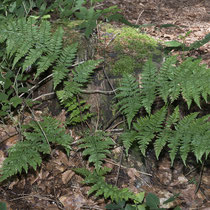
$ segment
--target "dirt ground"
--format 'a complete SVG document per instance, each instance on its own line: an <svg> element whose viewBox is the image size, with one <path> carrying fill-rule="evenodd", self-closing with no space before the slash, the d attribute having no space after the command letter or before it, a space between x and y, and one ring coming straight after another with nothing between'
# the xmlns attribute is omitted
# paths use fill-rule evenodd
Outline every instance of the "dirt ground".
<svg viewBox="0 0 210 210"><path fill-rule="evenodd" d="M46 159L37 172L31 171L28 175L24 175L15 179L8 183L4 183L0 185L0 201L6 202L8 209L21 210L52 210L63 209L67 210L92 209L105 209L105 203L104 199L96 199L87 195L88 187L81 184L82 178L74 173L70 168L86 166L87 162L83 160L81 154L76 146L72 145L72 151L69 158L61 151L54 149L52 157ZM148 192L153 192L160 198L161 202L173 195L179 193L178 199L164 208L170 208L178 205L183 209L201 209L206 210L210 209L210 163L207 161L203 167L193 162L189 163L185 168L182 163L176 163L172 169L170 166L170 160L167 155L163 157L157 162L152 152L146 162L146 167L145 171L141 166L128 168L133 162L128 160L128 167L124 162L118 171L120 163L116 160L116 162L110 159L106 159L106 166L112 168L113 172L106 179L111 183L115 183L117 174L118 174L118 187L128 187L135 192L142 190ZM180 37L191 31L184 41L185 44L190 44L205 37L210 31L210 0L203 1L197 0L112 0L106 0L97 6L100 8L117 5L128 20L135 24L153 24L149 27L144 27L142 30L161 42L173 40L177 40L182 41ZM4 141L4 148L1 144L0 155L0 164L5 159L5 149L19 139L15 129L11 126L6 128L1 126L0 131L2 139L0 143ZM204 62L210 67L210 42L198 49L190 52L189 56L201 56ZM68 130L74 139L77 140L81 137L76 135L73 130ZM178 27L159 28L163 24L173 24ZM61 112L57 119L65 120L65 116ZM114 152L121 154L117 148ZM34 114L39 115L38 111Z"/></svg>

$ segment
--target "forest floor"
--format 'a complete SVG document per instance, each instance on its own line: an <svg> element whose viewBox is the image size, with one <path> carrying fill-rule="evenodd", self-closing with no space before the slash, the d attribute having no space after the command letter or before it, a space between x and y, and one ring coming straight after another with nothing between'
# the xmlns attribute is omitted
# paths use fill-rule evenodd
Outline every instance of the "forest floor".
<svg viewBox="0 0 210 210"><path fill-rule="evenodd" d="M9 183L0 185L0 201L6 202L8 209L31 210L45 209L52 210L63 209L67 210L80 209L105 209L106 201L103 199L96 199L87 195L87 192L90 188L81 184L83 179L71 170L72 167L81 167L87 166L87 161L83 159L80 152L76 146L72 145L71 160L61 151L55 149L52 156L48 161L44 161L41 167L37 172L31 171L27 174L13 180ZM179 194L177 199L164 208L170 208L178 205L183 209L201 209L206 210L210 209L210 164L206 162L203 166L192 161L185 167L182 162L177 162L172 169L169 157L165 154L158 162L152 153L146 160L146 171L140 171L129 163L125 166L123 161L107 159L105 164L114 170L107 178L110 183L117 184L118 187L127 187L135 192L143 191L155 193L160 198L161 202L165 199L175 194ZM187 45L203 38L210 32L210 6L207 2L198 0L128 0L106 0L97 6L100 8L117 5L128 20L134 24L151 24L151 26L142 28L145 33L162 42L174 40L183 41ZM0 136L4 141L4 149L1 144L0 157L0 164L5 159L5 149L18 140L19 136L13 126L0 126ZM186 56L201 56L202 62L206 64L210 67L210 43L208 43L193 52L186 52ZM65 113L61 112L56 118L61 121L65 121ZM178 27L159 28L163 24L173 24ZM69 130L74 139L77 140L81 137ZM39 117L41 111L35 111L36 116ZM120 150L115 149L116 154L121 154ZM189 35L183 40L181 37L185 36L190 31Z"/></svg>

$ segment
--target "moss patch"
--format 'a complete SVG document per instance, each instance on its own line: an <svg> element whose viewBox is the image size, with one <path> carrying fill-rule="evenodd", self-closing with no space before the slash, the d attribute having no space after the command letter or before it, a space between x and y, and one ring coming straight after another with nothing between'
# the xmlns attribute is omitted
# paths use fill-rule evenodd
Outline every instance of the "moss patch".
<svg viewBox="0 0 210 210"><path fill-rule="evenodd" d="M114 75L120 75L124 73L133 73L135 68L137 67L135 59L128 55L124 55L120 56L119 60L116 61L113 65L112 70Z"/></svg>
<svg viewBox="0 0 210 210"><path fill-rule="evenodd" d="M158 49L159 44L155 39L145 34L140 33L137 29L130 27L126 27L118 28L114 27L109 24L107 24L102 27L103 32L105 30L104 36L108 39L112 40L106 50L113 52L117 55L115 59L112 59L110 63L111 63L112 69L113 74L121 75L123 73L133 73L136 69L140 69L143 64L148 58L156 56L162 54Z"/></svg>

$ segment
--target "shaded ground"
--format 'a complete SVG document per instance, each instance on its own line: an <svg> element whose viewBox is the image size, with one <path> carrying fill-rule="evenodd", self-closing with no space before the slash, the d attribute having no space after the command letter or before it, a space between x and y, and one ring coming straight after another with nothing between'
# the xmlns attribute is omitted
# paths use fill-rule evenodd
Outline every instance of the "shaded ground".
<svg viewBox="0 0 210 210"><path fill-rule="evenodd" d="M28 209L64 209L68 210L75 209L105 209L105 203L104 199L95 199L86 195L89 188L81 184L82 178L74 173L70 168L77 167L87 166L87 162L83 160L80 152L77 147L73 144L73 149L69 158L61 151L55 148L51 158L47 157L40 168L36 173L32 171L28 175L24 175L0 186L0 199L7 202L9 209L19 209L23 210ZM123 156L122 164L120 164L121 148L116 148L112 153L119 157L114 160L106 159L106 166L112 168L113 172L106 178L109 183L116 184L120 187L128 187L135 192L142 190L149 192L154 192L162 201L176 193L180 193L179 198L167 208L179 205L184 209L210 209L210 163L205 163L204 167L196 164L194 159L185 167L178 161L172 169L170 163L169 157L165 156L157 162L152 152L148 154L145 166L142 165L141 160L133 160L131 155L127 162ZM179 0L174 1L170 0L155 1L153 0L135 0L129 1L113 0L105 0L101 7L114 5L118 5L128 20L137 24L156 24L153 26L141 29L155 38L163 41L176 40L180 40L179 35L184 36L188 31L192 31L189 36L185 39L185 43L189 44L201 39L210 32L210 17L207 13L209 10L208 4L204 1L193 0L189 1ZM0 164L6 155L6 149L17 141L19 137L14 127L4 127L0 127L1 138L0 142L1 146L0 153ZM209 43L196 50L191 52L191 56L201 56L204 62L210 66L210 45ZM155 26L168 23L177 25L179 27L160 28ZM81 137L76 135L74 130L67 130L71 134L76 141ZM57 118L63 121L66 119L62 111ZM36 111L36 117L43 113ZM30 115L25 114L30 119Z"/></svg>

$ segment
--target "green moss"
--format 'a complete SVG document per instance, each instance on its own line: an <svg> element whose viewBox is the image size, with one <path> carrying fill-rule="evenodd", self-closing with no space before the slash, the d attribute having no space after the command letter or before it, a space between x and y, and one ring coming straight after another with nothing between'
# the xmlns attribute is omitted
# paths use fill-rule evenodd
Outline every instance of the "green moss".
<svg viewBox="0 0 210 210"><path fill-rule="evenodd" d="M123 27L117 36L115 40L115 50L122 53L127 53L128 51L130 55L134 56L139 59L143 59L147 57L150 57L153 52L154 54L154 50L157 48L158 44L156 40L149 36L148 35L139 33L136 29L129 27Z"/></svg>
<svg viewBox="0 0 210 210"><path fill-rule="evenodd" d="M125 73L133 73L136 66L136 62L135 59L130 56L126 55L122 55L119 60L116 61L113 66L112 71L115 74L113 75L117 75L119 76Z"/></svg>
<svg viewBox="0 0 210 210"><path fill-rule="evenodd" d="M107 38L111 37L112 41L109 47L109 52L111 51L116 53L118 59L117 60L112 60L111 63L113 68L112 69L113 73L118 75L125 72L132 73L136 69L140 69L143 64L148 58L156 56L157 58L157 55L161 55L161 53L158 49L158 42L153 38L148 35L140 33L137 29L130 27L125 27L119 28L106 24L103 29L106 33L105 32L105 36L109 36Z"/></svg>

